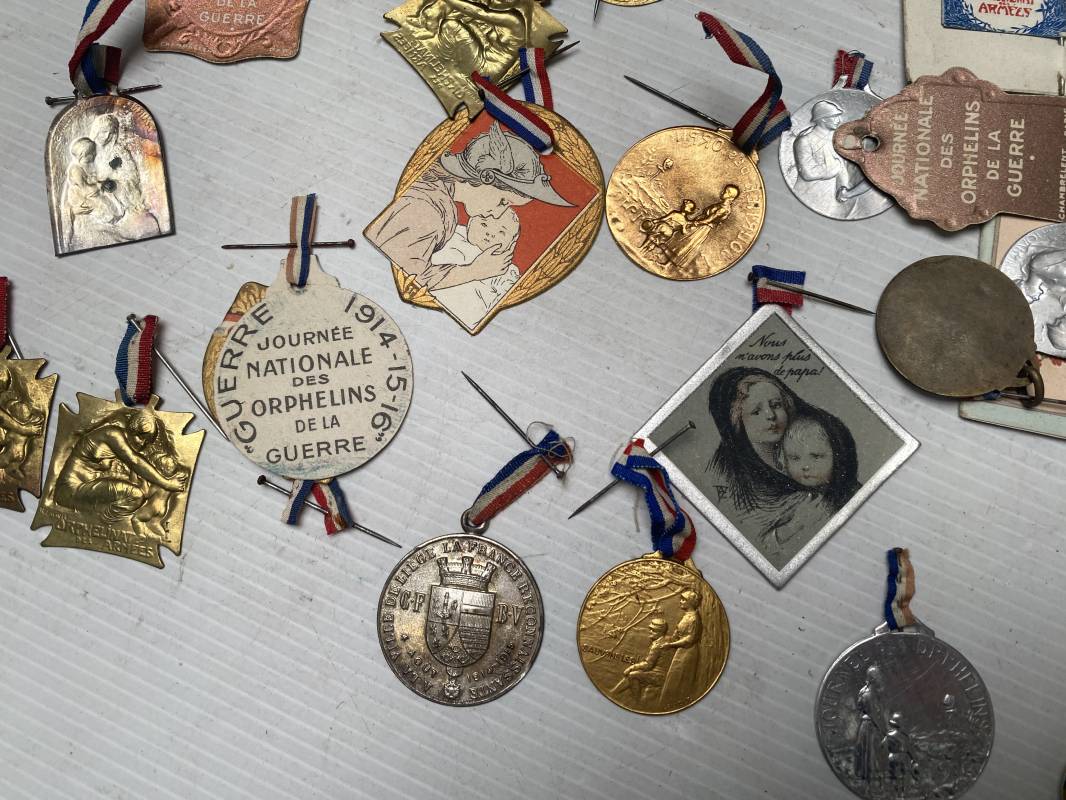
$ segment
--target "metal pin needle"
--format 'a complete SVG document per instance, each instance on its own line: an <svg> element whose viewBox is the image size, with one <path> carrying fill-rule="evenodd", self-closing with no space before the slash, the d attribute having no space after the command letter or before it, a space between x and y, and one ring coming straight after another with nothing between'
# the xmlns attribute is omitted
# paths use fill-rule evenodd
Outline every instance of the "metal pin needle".
<svg viewBox="0 0 1066 800"><path fill-rule="evenodd" d="M614 488L621 483L621 479L615 478L586 501L568 516L569 520L581 513L608 493ZM687 425L673 434L661 445L650 452L649 455L653 456L657 454L681 436L696 427L694 422L690 420Z"/></svg>
<svg viewBox="0 0 1066 800"><path fill-rule="evenodd" d="M8 332L7 339L9 345L10 345L12 353L16 359L23 359L24 357L21 350L13 336Z"/></svg>
<svg viewBox="0 0 1066 800"><path fill-rule="evenodd" d="M496 85L501 90L506 90L523 78L529 72L528 68L521 71L512 77ZM578 40L558 48L545 58L545 64L580 44L580 40Z"/></svg>
<svg viewBox="0 0 1066 800"><path fill-rule="evenodd" d="M787 291L791 291L819 301L871 316L875 316L875 312L859 306L828 296L816 293L799 286L766 278L761 278L767 285ZM755 281L755 274L749 274L749 281Z"/></svg>
<svg viewBox="0 0 1066 800"><path fill-rule="evenodd" d="M299 247L299 243L266 243L264 244L227 244L221 245L221 249L294 249ZM355 239L350 239L341 241L319 242L312 242L311 246L315 248L342 248L355 249L356 245Z"/></svg>
<svg viewBox="0 0 1066 800"><path fill-rule="evenodd" d="M148 84L121 89L117 91L117 95L126 95L161 88L161 84ZM73 102L77 100L77 96L70 96L58 97L46 96L45 101L48 106L53 106Z"/></svg>
<svg viewBox="0 0 1066 800"><path fill-rule="evenodd" d="M675 98L670 95L628 75L622 75L626 80L641 88L666 101L694 115L708 123L716 129L724 129L729 127L726 124L695 108Z"/></svg>
<svg viewBox="0 0 1066 800"><path fill-rule="evenodd" d="M383 542L402 549L402 545L375 531L359 524L351 522L351 527L375 538ZM270 481L265 475L259 475L257 479L258 484L270 488L283 495L289 496L290 492L283 487ZM325 508L311 500L308 499L303 502L307 506L318 511L324 515L331 513Z"/></svg>

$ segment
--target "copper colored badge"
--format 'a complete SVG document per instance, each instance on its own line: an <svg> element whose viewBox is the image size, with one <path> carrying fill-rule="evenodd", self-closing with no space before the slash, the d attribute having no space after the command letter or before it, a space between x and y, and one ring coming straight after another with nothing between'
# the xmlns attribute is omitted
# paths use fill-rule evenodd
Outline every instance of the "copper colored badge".
<svg viewBox="0 0 1066 800"><path fill-rule="evenodd" d="M146 50L177 52L192 55L210 62L227 63L257 58L290 59L299 53L303 22L309 0L147 0L143 36L143 42Z"/></svg>
<svg viewBox="0 0 1066 800"><path fill-rule="evenodd" d="M859 164L872 184L894 197L913 218L930 220L945 230L957 230L1004 213L1055 221L1066 220L1066 150L1062 147L1066 121L1066 97L1008 94L964 69L954 68L939 76L925 76L870 111L862 120L844 123L836 131L833 144L840 155Z"/></svg>

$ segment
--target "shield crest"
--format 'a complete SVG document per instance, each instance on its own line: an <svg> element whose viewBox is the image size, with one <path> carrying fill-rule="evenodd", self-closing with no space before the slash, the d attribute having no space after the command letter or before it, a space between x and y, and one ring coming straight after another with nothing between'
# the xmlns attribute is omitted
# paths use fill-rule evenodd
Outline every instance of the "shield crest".
<svg viewBox="0 0 1066 800"><path fill-rule="evenodd" d="M434 584L431 588L427 611L426 640L429 651L437 660L447 667L464 668L477 662L486 652L490 639L495 597L494 593Z"/></svg>

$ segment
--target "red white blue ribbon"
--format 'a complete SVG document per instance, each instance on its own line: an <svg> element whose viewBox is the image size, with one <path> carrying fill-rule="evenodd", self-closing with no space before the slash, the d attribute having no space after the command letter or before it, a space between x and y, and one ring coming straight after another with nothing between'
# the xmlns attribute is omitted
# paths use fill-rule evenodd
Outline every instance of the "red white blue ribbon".
<svg viewBox="0 0 1066 800"><path fill-rule="evenodd" d="M485 109L490 115L541 153L552 147L554 140L550 127L534 112L509 96L488 79L476 71L471 74L471 79L481 91ZM552 94L544 63L544 57L542 48L521 48L520 59L524 69L529 69L522 81L526 102L552 109Z"/></svg>
<svg viewBox="0 0 1066 800"><path fill-rule="evenodd" d="M302 509L309 496L313 497L316 502L328 511L324 518L327 534L332 535L350 527L353 520L337 478L326 481L304 480L295 480L282 518L286 524L293 525L298 523Z"/></svg>
<svg viewBox="0 0 1066 800"><path fill-rule="evenodd" d="M888 568L887 589L885 603L885 620L890 630L898 630L915 624L916 620L909 607L910 602L915 592L915 574L909 558L909 551L904 548L895 548L887 551Z"/></svg>
<svg viewBox="0 0 1066 800"><path fill-rule="evenodd" d="M475 527L481 527L525 493L552 471L553 466L572 463L573 448L571 443L565 440L554 430L550 430L533 448L520 453L505 465L482 489L478 497L464 515L464 521Z"/></svg>
<svg viewBox="0 0 1066 800"><path fill-rule="evenodd" d="M9 279L6 277L0 277L0 349L3 349L8 343L9 321Z"/></svg>
<svg viewBox="0 0 1066 800"><path fill-rule="evenodd" d="M89 0L77 39L75 49L68 65L70 79L79 93L84 95L107 93L118 80L121 49L94 45L120 16L132 0Z"/></svg>
<svg viewBox="0 0 1066 800"><path fill-rule="evenodd" d="M872 72L875 63L866 59L865 54L858 51L850 51L838 50L834 62L834 69L833 86L842 78L845 78L844 88L850 88L860 90L867 88Z"/></svg>
<svg viewBox="0 0 1066 800"><path fill-rule="evenodd" d="M317 220L317 194L293 197L291 202L289 240L298 246L289 250L285 260L286 279L292 285L302 289L306 285L310 272L311 246Z"/></svg>
<svg viewBox="0 0 1066 800"><path fill-rule="evenodd" d="M735 125L732 136L733 141L743 152L748 153L766 146L791 127L789 112L781 99L782 83L770 59L754 39L736 30L718 18L703 11L695 16L702 24L707 37L715 39L733 63L763 71L768 77L764 92Z"/></svg>
<svg viewBox="0 0 1066 800"><path fill-rule="evenodd" d="M153 314L143 318L143 328L139 329L132 320L127 322L127 329L117 353L115 371L121 398L126 406L145 405L151 397L154 344L158 319Z"/></svg>
<svg viewBox="0 0 1066 800"><path fill-rule="evenodd" d="M796 270L784 270L761 265L757 265L752 268L751 274L752 288L752 310L756 311L765 304L774 304L781 305L790 315L794 308L801 307L804 299L802 294L782 289L767 284L767 279L799 286L803 286L805 279L805 272Z"/></svg>
<svg viewBox="0 0 1066 800"><path fill-rule="evenodd" d="M651 522L651 534L652 546L666 558L685 561L690 558L696 543L696 533L690 517L681 507L675 496L667 470L654 458L648 454L643 439L634 439L625 447L610 471L615 478L633 484L643 491Z"/></svg>

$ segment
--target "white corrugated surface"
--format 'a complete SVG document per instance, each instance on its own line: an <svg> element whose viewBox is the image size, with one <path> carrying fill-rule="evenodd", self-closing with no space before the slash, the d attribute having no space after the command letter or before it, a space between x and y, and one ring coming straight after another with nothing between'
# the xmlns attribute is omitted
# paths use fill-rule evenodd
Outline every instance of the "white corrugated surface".
<svg viewBox="0 0 1066 800"><path fill-rule="evenodd" d="M747 316L746 266L756 261L810 269L810 282L870 307L896 270L923 255L976 252L975 233L947 236L894 210L868 223L835 223L815 216L792 199L777 170L775 151L763 154L770 205L764 232L744 264L713 280L680 285L649 276L626 261L605 230L581 268L548 294L500 317L474 339L445 317L400 303L384 261L359 235L387 201L407 156L442 115L431 93L379 35L384 3L313 0L298 60L222 66L139 50L140 12L131 9L109 40L127 47L126 84L162 81L165 89L143 96L164 130L178 232L176 237L57 260L52 255L41 161L50 112L40 98L65 90L65 65L81 11L80 0L5 0L0 25L5 54L0 141L3 270L16 281L15 332L28 354L43 353L61 376L56 401L73 402L75 391L110 394L112 358L128 310L164 315L163 347L182 371L196 377L206 340L242 281L271 279L277 254L223 254L220 242L275 239L284 232L289 196L315 189L322 201L319 229L326 238L360 237L357 253L322 252L323 266L386 306L410 339L417 375L413 409L400 436L373 464L343 482L360 520L410 544L452 529L482 482L519 444L457 374L467 368L520 420L550 419L579 440L579 460L564 487L548 480L494 523L493 534L528 560L546 597L547 631L540 657L526 681L499 702L453 711L420 700L396 682L379 653L372 619L379 589L399 552L352 534L326 539L313 515L296 531L279 524L280 499L255 487L255 469L210 432L195 480L182 555L162 570L79 550L42 550L26 516L0 515L0 798L564 797L665 798L849 797L824 764L813 735L812 707L818 679L837 653L876 624L886 546L909 544L920 576L916 613L976 663L993 695L998 727L995 753L972 798L1052 798L1066 759L1064 594L1062 443L962 422L954 406L910 391L881 359L868 319L822 306L808 306L799 320L924 446L782 591L777 591L704 522L696 557L729 608L735 647L720 686L694 709L663 719L632 717L600 697L584 678L573 643L576 612L589 584L608 567L645 549L644 535L633 531L630 495L620 490L570 524L565 514L603 483L610 454ZM655 129L692 120L622 81L630 71L726 119L735 118L763 86L757 74L731 65L692 18L704 5L674 0L635 10L604 6L594 27L590 0L555 0L551 8L583 43L552 70L558 109L587 135L608 172L628 145ZM874 85L888 95L902 83L899 5L871 1L721 2L711 8L757 39L774 58L794 106L826 87L836 47L863 49L876 63ZM157 385L169 409L191 406L162 372Z"/></svg>

